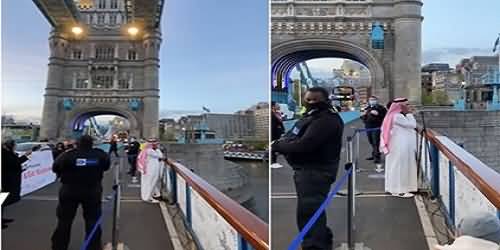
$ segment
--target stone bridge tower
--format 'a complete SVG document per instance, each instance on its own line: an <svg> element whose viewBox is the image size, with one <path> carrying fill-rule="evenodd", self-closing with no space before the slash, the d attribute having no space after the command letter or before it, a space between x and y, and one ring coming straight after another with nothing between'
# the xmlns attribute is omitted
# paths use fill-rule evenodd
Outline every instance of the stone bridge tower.
<svg viewBox="0 0 500 250"><path fill-rule="evenodd" d="M83 123L92 116L109 114L124 117L130 122L130 135L144 138L157 137L159 117L159 51L162 40L159 25L163 4L163 0L148 1L102 0L58 1L36 0L35 3L53 27L49 40L50 54L48 68L48 76L43 109L40 138L53 139L68 138L83 130Z"/></svg>
<svg viewBox="0 0 500 250"><path fill-rule="evenodd" d="M286 92L287 79L290 72L297 63L307 60L324 57L340 57L355 60L366 66L370 70L372 87L374 93L386 101L390 98L402 96L408 97L411 102L417 104L421 103L421 78L420 74L421 60L421 25L423 18L421 14L422 1L418 0L271 0L272 72L273 92Z"/></svg>

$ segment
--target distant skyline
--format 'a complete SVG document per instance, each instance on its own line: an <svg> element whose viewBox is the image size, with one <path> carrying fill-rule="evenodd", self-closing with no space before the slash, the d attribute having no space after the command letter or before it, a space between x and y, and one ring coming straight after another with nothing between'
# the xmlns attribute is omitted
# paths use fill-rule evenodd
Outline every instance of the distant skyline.
<svg viewBox="0 0 500 250"><path fill-rule="evenodd" d="M215 5L213 1L171 0L165 6L162 22L163 43L160 53L160 114L168 114L184 110L191 112L201 111L203 105L215 112L230 113L247 108L261 101L267 101L269 97L268 89L268 7L267 0L240 1L220 0ZM44 90L46 83L48 56L49 50L47 41L51 26L31 1L2 1L2 114L14 114L18 117L39 118L41 114Z"/></svg>

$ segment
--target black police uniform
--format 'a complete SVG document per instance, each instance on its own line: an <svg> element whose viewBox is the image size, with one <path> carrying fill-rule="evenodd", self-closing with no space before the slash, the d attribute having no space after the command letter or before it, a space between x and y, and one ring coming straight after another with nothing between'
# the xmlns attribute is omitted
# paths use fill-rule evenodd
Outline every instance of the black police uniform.
<svg viewBox="0 0 500 250"><path fill-rule="evenodd" d="M384 119L387 112L386 108L381 105L377 104L375 105L371 105L365 108L366 114L361 116L361 118L364 122L367 129L373 128L377 128L381 127ZM381 130L375 131L367 131L367 135L369 142L372 147L372 157L375 163L381 163L381 154L379 148L380 142L380 138ZM370 112L374 110L378 111L378 115L371 114Z"/></svg>
<svg viewBox="0 0 500 250"><path fill-rule="evenodd" d="M339 163L342 144L342 137L344 124L338 113L330 106L328 108L312 110L305 114L284 137L272 145L272 150L284 154L288 162L294 170L294 179L297 196L297 223L300 231L306 225L308 221L326 198L329 192L331 185L335 180L337 173ZM302 250L319 249L332 249L333 243L333 235L331 231L327 226L326 214L322 213L318 220L304 238L302 245Z"/></svg>
<svg viewBox="0 0 500 250"><path fill-rule="evenodd" d="M130 169L128 173L132 176L135 176L137 171L137 160L140 150L140 144L136 141L129 143L129 146L127 154L128 156L128 160L130 165Z"/></svg>
<svg viewBox="0 0 500 250"><path fill-rule="evenodd" d="M81 203L83 210L83 215L85 222L86 235L89 235L96 222L101 214L102 184L103 172L110 168L110 163L109 156L102 150L94 148L92 149L86 149L78 148L66 152L60 155L53 164L53 170L57 175L62 183L59 193L59 203L57 209L57 216L58 220L57 227L52 237L52 250L67 250L71 234L71 226L78 207ZM87 250L102 250L101 235L101 230L99 226Z"/></svg>

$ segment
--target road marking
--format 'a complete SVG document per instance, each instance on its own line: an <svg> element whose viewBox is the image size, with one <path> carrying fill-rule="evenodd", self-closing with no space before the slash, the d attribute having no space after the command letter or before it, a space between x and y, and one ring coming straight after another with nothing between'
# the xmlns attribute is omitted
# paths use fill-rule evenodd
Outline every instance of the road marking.
<svg viewBox="0 0 500 250"><path fill-rule="evenodd" d="M424 203L423 200L422 196L418 195L417 194L414 198L415 202L422 226L429 250L434 249L434 247L439 244L438 243L436 235L428 213Z"/></svg>
<svg viewBox="0 0 500 250"><path fill-rule="evenodd" d="M159 203L162 215L163 218L167 227L172 244L174 248L174 250L184 250L184 249L181 243L176 229L173 223L173 219L168 210L166 206L165 202L162 201Z"/></svg>

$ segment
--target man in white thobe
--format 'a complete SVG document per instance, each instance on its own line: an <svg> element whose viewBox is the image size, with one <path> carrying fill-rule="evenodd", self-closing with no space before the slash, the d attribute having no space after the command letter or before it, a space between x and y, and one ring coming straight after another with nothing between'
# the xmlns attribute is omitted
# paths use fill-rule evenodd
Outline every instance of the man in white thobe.
<svg viewBox="0 0 500 250"><path fill-rule="evenodd" d="M157 142L153 142L147 144L145 148L139 156L138 163L138 169L141 174L141 199L146 202L154 203L158 203L160 201L156 200L160 197L160 188L161 182L160 182L163 169L163 154L159 148Z"/></svg>
<svg viewBox="0 0 500 250"><path fill-rule="evenodd" d="M386 156L385 161L386 165L385 170L385 191L390 193L394 196L408 198L413 196L412 192L417 192L417 174L416 151L416 121L408 106L407 98L398 98L393 101L389 111L382 125L381 148Z"/></svg>

